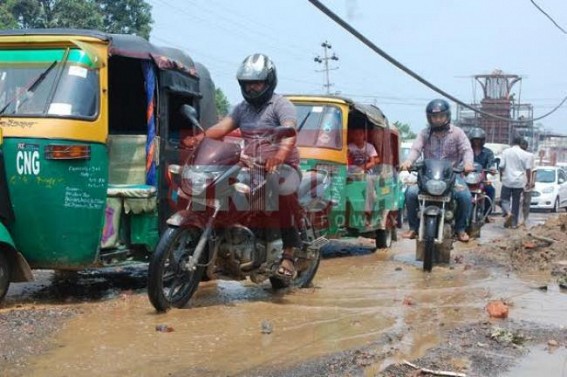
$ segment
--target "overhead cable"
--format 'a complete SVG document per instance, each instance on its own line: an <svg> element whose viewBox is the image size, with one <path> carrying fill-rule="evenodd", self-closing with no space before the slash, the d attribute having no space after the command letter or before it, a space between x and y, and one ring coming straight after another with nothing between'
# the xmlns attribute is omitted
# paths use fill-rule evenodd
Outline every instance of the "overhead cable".
<svg viewBox="0 0 567 377"><path fill-rule="evenodd" d="M561 31L565 34L567 34L567 31L560 26L552 17L537 4L534 0L530 0L531 3L542 13Z"/></svg>
<svg viewBox="0 0 567 377"><path fill-rule="evenodd" d="M431 83L410 69L405 66L394 58L378 47L350 25L317 0L307 0L311 3L325 14L371 49L396 67L431 89L436 92L468 109L480 114L499 120L510 121L510 118L503 117L480 110L460 100ZM540 120L550 115L561 107L567 100L567 95L554 109L547 113L536 118L523 120L517 120L518 123L526 123Z"/></svg>

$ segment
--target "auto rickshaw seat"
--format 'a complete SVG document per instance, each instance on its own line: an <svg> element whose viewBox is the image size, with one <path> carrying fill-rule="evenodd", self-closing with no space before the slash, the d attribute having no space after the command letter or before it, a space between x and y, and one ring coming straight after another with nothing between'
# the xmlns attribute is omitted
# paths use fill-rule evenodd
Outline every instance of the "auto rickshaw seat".
<svg viewBox="0 0 567 377"><path fill-rule="evenodd" d="M146 147L147 135L135 135L111 134L108 138L109 170L109 185L144 185L146 182Z"/></svg>
<svg viewBox="0 0 567 377"><path fill-rule="evenodd" d="M107 191L107 207L113 207L119 212L130 213L134 214L151 213L155 211L157 207L157 188L146 184L146 144L147 136L137 134L133 135L117 134L111 134L108 138L109 168L109 179Z"/></svg>

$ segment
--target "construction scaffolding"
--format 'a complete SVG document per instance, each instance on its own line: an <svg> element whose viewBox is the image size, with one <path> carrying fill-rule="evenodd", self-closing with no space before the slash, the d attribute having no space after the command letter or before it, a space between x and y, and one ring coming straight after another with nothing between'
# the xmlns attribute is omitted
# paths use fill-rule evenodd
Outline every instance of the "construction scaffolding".
<svg viewBox="0 0 567 377"><path fill-rule="evenodd" d="M512 93L512 89L516 83L521 82L522 78L518 75L506 74L499 70L495 70L492 74L483 74L473 76L476 82L481 85L483 97L480 103L474 103L469 106L484 112L492 114L505 119L499 119L478 113L461 105L457 105L457 115L456 124L466 131L473 127L481 127L486 133L487 137L486 141L490 143L497 143L510 144L515 136L522 136L527 139L531 147L535 149L538 138L533 123L533 105L525 103L521 103L515 98L517 93Z"/></svg>

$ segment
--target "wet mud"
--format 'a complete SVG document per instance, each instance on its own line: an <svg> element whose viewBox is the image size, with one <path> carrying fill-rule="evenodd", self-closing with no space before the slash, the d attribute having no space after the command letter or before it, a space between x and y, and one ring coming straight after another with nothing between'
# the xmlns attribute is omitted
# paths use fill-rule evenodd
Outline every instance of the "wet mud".
<svg viewBox="0 0 567 377"><path fill-rule="evenodd" d="M48 341L32 357L28 354L0 359L0 369L16 376L193 376L378 376L415 376L417 370L403 363L407 360L418 366L464 373L468 376L506 375L513 369L516 376L529 376L526 371L535 363L551 364L567 356L567 294L560 286L562 252L565 233L553 233L564 221L555 215L541 230L536 224L549 216L536 216L534 226L524 231L504 229L499 219L483 229L483 237L467 244L456 244L450 266L435 266L431 274L423 273L420 262L415 262L414 241L400 239L391 250L373 250L373 240L353 239L348 243L334 243L322 263L312 288L275 293L268 285L229 281L204 282L187 308L157 315L145 296L145 266L92 271L64 276L43 272L35 285L13 285L1 311L0 340L6 334L5 327L14 328L13 313L20 311L38 312L48 310L67 312L63 317L44 316L34 321L24 330ZM510 314L507 320L490 319L485 309L487 301L500 298L510 304ZM523 344L505 343L491 337L496 328L506 328L511 333L523 333ZM539 237L533 244L524 242L528 232ZM552 252L542 244L546 238L554 240ZM0 353L4 355L11 346L0 341ZM14 345L25 349L28 340ZM37 330L41 325L47 330L41 333Z"/></svg>

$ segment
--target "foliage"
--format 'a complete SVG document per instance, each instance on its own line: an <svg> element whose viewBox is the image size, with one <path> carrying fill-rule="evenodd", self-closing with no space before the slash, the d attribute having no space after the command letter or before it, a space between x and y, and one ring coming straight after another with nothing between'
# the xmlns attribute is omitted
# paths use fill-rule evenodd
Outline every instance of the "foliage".
<svg viewBox="0 0 567 377"><path fill-rule="evenodd" d="M153 21L151 17L151 5L144 0L6 0L0 2L0 29L54 28L68 28L97 29L105 32L135 34L148 39L151 31L151 25Z"/></svg>
<svg viewBox="0 0 567 377"><path fill-rule="evenodd" d="M215 91L215 100L217 111L219 115L220 116L224 116L228 115L229 110L230 106L228 99L224 93L220 88L216 88Z"/></svg>
<svg viewBox="0 0 567 377"><path fill-rule="evenodd" d="M400 121L395 121L393 124L399 131L401 139L404 141L406 140L410 140L416 138L417 135L411 129L409 124L398 122Z"/></svg>

